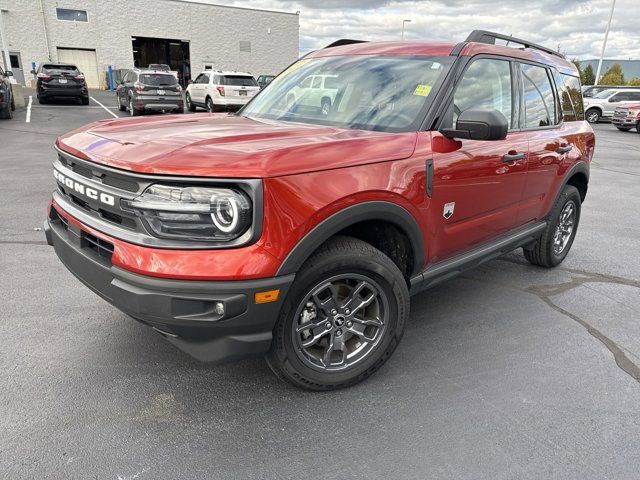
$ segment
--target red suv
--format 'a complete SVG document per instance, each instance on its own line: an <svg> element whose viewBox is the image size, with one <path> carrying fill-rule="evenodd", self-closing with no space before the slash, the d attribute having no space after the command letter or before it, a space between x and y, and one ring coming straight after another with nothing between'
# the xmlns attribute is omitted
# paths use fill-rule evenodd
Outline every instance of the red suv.
<svg viewBox="0 0 640 480"><path fill-rule="evenodd" d="M94 292L198 359L211 361L263 354L277 375L300 387L322 391L360 382L379 368L398 346L409 314L409 296L520 246L530 263L551 268L564 260L574 239L586 193L595 140L591 127L584 120L578 73L574 65L552 50L519 39L475 30L464 43L405 42L375 43L342 40L306 56L286 69L238 113L102 120L58 138L54 174L57 183L46 224L47 237L63 264ZM495 44L498 39L523 48ZM316 78L332 80L313 85Z"/></svg>

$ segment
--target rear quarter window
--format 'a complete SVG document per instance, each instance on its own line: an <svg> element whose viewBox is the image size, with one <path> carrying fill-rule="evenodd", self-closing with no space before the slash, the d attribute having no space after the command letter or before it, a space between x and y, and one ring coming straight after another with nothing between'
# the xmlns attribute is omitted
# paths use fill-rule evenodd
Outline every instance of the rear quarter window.
<svg viewBox="0 0 640 480"><path fill-rule="evenodd" d="M60 72L69 72L73 73L78 72L78 68L74 65L64 65L50 64L46 64L42 66L42 73L48 73L57 71Z"/></svg>
<svg viewBox="0 0 640 480"><path fill-rule="evenodd" d="M525 121L525 128L531 128L546 127L554 125L558 123L559 115L556 114L555 95L547 69L536 65L527 64L521 63L524 91Z"/></svg>
<svg viewBox="0 0 640 480"><path fill-rule="evenodd" d="M581 92L581 87L579 78L570 75L560 74L560 79L562 83L558 86L560 91L561 97L563 116L565 121L580 121L584 120L584 113L583 98Z"/></svg>

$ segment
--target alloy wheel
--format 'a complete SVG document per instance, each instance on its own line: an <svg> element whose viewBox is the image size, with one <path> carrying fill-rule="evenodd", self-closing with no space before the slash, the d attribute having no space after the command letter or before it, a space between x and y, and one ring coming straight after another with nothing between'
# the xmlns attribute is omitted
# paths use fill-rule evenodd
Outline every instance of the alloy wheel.
<svg viewBox="0 0 640 480"><path fill-rule="evenodd" d="M554 233L553 242L553 251L556 256L560 255L564 251L570 240L573 232L576 218L576 206L572 200L567 202L561 211L556 229Z"/></svg>
<svg viewBox="0 0 640 480"><path fill-rule="evenodd" d="M322 371L335 371L350 368L366 359L379 343L387 327L389 311L388 301L381 287L372 279L359 274L345 274L332 277L313 287L303 299L295 314L292 333L298 357L309 367Z"/></svg>

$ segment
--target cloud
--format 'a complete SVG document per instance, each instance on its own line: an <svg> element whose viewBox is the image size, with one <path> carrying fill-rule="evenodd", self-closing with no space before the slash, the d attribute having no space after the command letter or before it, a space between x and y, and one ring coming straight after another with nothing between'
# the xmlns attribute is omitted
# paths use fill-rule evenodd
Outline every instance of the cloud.
<svg viewBox="0 0 640 480"><path fill-rule="evenodd" d="M300 52L304 53L324 46L339 38L355 38L367 40L396 40L400 38L403 19L410 19L411 23L406 25L405 40L439 39L458 42L464 40L471 30L484 29L518 36L562 51L570 58L589 59L599 57L611 4L611 0L532 0L527 2L508 0L428 0L412 1L390 0L254 0L250 2L239 0L210 0L216 3L295 12L300 10ZM637 30L640 16L640 2L636 0L617 0L605 58L640 59L640 35Z"/></svg>

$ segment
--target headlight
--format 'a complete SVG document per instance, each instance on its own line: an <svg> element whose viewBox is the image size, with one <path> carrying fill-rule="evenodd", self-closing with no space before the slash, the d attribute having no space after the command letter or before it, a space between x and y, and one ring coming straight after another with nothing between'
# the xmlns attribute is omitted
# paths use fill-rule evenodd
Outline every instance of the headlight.
<svg viewBox="0 0 640 480"><path fill-rule="evenodd" d="M628 116L640 116L640 109L629 109L628 112Z"/></svg>
<svg viewBox="0 0 640 480"><path fill-rule="evenodd" d="M230 241L239 237L250 228L252 216L252 207L250 199L241 191L229 188L191 186L185 187L155 184L147 187L141 195L131 200L123 200L123 207L133 211L140 217L153 235L163 238L203 241Z"/></svg>

